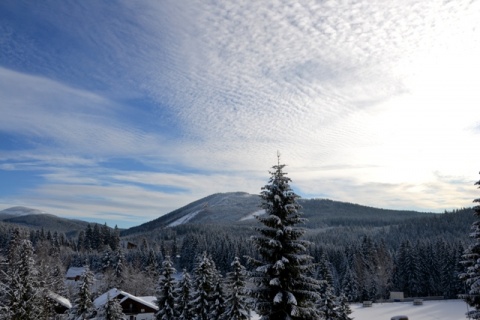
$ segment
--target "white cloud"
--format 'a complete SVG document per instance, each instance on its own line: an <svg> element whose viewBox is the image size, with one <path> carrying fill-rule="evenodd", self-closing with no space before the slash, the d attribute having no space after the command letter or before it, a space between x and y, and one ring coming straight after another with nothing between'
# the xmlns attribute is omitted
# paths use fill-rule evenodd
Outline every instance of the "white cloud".
<svg viewBox="0 0 480 320"><path fill-rule="evenodd" d="M0 119L0 131L27 137L27 141L32 142L30 148L37 149L39 153L56 152L60 149L62 153L78 155L103 156L119 156L141 152L150 153L166 143L161 135L153 135L146 132L132 122L121 118L121 114L125 111L126 107L89 92L71 88L62 84L45 78L18 73L4 68L0 68L0 92L3 98L0 108L3 115Z"/></svg>

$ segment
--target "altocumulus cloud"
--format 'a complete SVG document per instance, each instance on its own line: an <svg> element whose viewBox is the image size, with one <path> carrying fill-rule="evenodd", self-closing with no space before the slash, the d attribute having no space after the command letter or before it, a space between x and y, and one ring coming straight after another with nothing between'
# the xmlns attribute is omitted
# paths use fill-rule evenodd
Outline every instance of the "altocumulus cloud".
<svg viewBox="0 0 480 320"><path fill-rule="evenodd" d="M21 173L28 170L43 180L20 195L8 194L0 202L4 204L40 204L44 210L74 214L117 213L120 220L141 210L143 219L154 218L200 196L223 191L257 192L268 166L275 161L276 149L283 153L296 187L304 196L321 196L375 206L437 210L466 206L475 193L455 186L472 184L472 176L478 169L477 156L457 157L471 152L478 137L478 101L480 38L480 3L468 1L301 1L175 1L109 2L91 1L72 3L58 1L51 5L7 0L2 5L1 44L0 89L3 99L0 132L17 144L0 149L3 169ZM143 191L146 201L139 203Z"/></svg>

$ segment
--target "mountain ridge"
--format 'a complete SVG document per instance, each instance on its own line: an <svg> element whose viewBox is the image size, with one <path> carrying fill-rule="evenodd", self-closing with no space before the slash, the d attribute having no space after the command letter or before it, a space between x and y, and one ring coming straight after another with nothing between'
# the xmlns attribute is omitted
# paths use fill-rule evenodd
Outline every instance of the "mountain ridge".
<svg viewBox="0 0 480 320"><path fill-rule="evenodd" d="M121 231L122 236L151 231L163 228L172 228L187 224L206 225L240 225L245 226L252 225L257 221L253 216L262 214L260 195L238 192L216 193L197 200L148 222ZM322 228L333 226L383 226L393 224L410 219L435 215L435 213L404 210L385 209L366 206L357 204L326 199L300 199L298 201L302 207L301 211L307 220L305 227L309 229ZM80 231L85 229L87 225L97 223L59 217L34 208L18 206L5 209L0 211L0 222L38 229L42 228L64 232L70 236L75 236Z"/></svg>
<svg viewBox="0 0 480 320"><path fill-rule="evenodd" d="M43 229L65 233L66 237L73 237L77 236L79 232L86 229L88 224L96 224L94 223L76 219L63 218L38 209L22 206L15 206L0 211L0 222L6 224L23 227L34 229Z"/></svg>
<svg viewBox="0 0 480 320"><path fill-rule="evenodd" d="M229 192L225 193L216 193L190 203L182 207L148 222L122 231L122 235L127 235L151 231L159 228L174 227L185 224L250 224L255 222L254 216L261 213L261 199L259 195L255 195L244 192ZM357 204L326 199L300 199L298 200L305 218L309 221L305 227L310 228L316 228L328 225L346 225L353 224L380 225L391 224L392 222L427 216L436 214L431 212L421 212L409 210L397 210L376 208Z"/></svg>

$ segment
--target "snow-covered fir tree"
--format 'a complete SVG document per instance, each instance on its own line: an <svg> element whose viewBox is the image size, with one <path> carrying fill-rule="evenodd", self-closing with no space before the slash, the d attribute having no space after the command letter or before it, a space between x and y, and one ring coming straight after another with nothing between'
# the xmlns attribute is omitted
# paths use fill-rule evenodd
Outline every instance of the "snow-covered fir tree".
<svg viewBox="0 0 480 320"><path fill-rule="evenodd" d="M319 310L321 311L322 315L322 319L329 320L338 320L339 318L338 306L336 301L337 299L333 292L333 288L329 285L327 285L323 291L321 295L321 298L319 302Z"/></svg>
<svg viewBox="0 0 480 320"><path fill-rule="evenodd" d="M197 263L194 270L194 279L193 284L194 290L192 300L192 311L193 319L198 320L209 320L211 316L214 306L213 296L218 279L218 272L215 264L205 251L204 253L197 258Z"/></svg>
<svg viewBox="0 0 480 320"><path fill-rule="evenodd" d="M355 274L348 264L347 264L341 287L342 287L344 294L349 302L358 301L359 297L359 287L357 279Z"/></svg>
<svg viewBox="0 0 480 320"><path fill-rule="evenodd" d="M331 274L330 266L325 253L321 257L320 261L318 264L318 278L322 280L320 292L321 297L318 303L318 308L321 312L324 319L327 320L337 320L339 315L337 311L337 298L334 293L332 272Z"/></svg>
<svg viewBox="0 0 480 320"><path fill-rule="evenodd" d="M169 256L166 256L162 264L161 273L158 285L156 294L157 298L156 302L159 308L159 310L156 315L156 320L168 320L177 319L176 308L175 304L176 300L176 281L174 278L176 271L171 261Z"/></svg>
<svg viewBox="0 0 480 320"><path fill-rule="evenodd" d="M115 282L114 280L115 287L120 288L122 288L124 284L125 280L125 257L122 250L120 246L118 246L114 253L113 266L114 276Z"/></svg>
<svg viewBox="0 0 480 320"><path fill-rule="evenodd" d="M317 278L322 281L321 286L323 292L325 288L329 286L333 288L333 278L330 264L325 253L323 253L321 257L319 262L317 264L317 274L318 274Z"/></svg>
<svg viewBox="0 0 480 320"><path fill-rule="evenodd" d="M155 284L158 279L159 274L158 273L158 269L157 256L153 249L150 249L146 255L144 265L145 263L145 271L146 275L155 281Z"/></svg>
<svg viewBox="0 0 480 320"><path fill-rule="evenodd" d="M342 292L338 298L338 306L337 310L338 320L351 320L354 319L349 316L352 312L349 305L347 297Z"/></svg>
<svg viewBox="0 0 480 320"><path fill-rule="evenodd" d="M10 243L7 259L7 271L2 273L1 290L0 319L23 320L38 319L39 315L43 313L42 296L43 291L40 287L38 276L38 271L35 266L32 243L22 237L18 229L14 233L13 237Z"/></svg>
<svg viewBox="0 0 480 320"><path fill-rule="evenodd" d="M210 319L213 320L218 320L223 319L223 315L225 311L225 294L224 294L222 282L220 276L219 276L216 281L216 282L212 296L212 310Z"/></svg>
<svg viewBox="0 0 480 320"><path fill-rule="evenodd" d="M467 292L460 296L471 306L476 309L470 311L467 315L470 319L480 319L480 205L476 205L473 209L476 220L472 223L470 236L473 240L473 242L465 251L463 264L467 267L465 272L459 276L464 281L467 288ZM476 198L473 203L480 203L480 198ZM478 181L474 184L480 186L480 181Z"/></svg>
<svg viewBox="0 0 480 320"><path fill-rule="evenodd" d="M82 272L80 283L75 301L69 313L69 320L88 319L92 314L94 310L91 288L93 284L94 275L87 264L83 273Z"/></svg>
<svg viewBox="0 0 480 320"><path fill-rule="evenodd" d="M305 319L320 319L320 314L315 305L320 298L319 294L320 282L310 276L313 268L312 257L306 253L310 242L300 239L306 230L295 226L305 221L299 211L301 207L296 200L300 197L292 191L289 184L291 180L283 171L285 165L280 163L278 154L278 164L273 166L269 183L262 188L261 196L262 200L262 207L265 211L264 215L256 216L264 226L256 229L261 235L251 237L253 242L261 257L261 261L250 257L250 261L255 267L251 279L256 286L250 292L255 301L255 308L262 320Z"/></svg>
<svg viewBox="0 0 480 320"><path fill-rule="evenodd" d="M181 280L178 283L176 294L177 299L176 302L176 306L178 313L178 320L187 320L192 319L191 306L192 287L191 278L190 274L184 268Z"/></svg>
<svg viewBox="0 0 480 320"><path fill-rule="evenodd" d="M98 313L97 317L98 319L113 320L121 320L125 319L125 314L123 313L123 309L121 305L119 300L115 298L110 298L109 294L107 294L107 302L101 308Z"/></svg>
<svg viewBox="0 0 480 320"><path fill-rule="evenodd" d="M251 312L248 303L248 299L246 289L246 269L241 263L239 258L236 256L231 265L233 270L227 274L226 281L227 290L226 305L226 309L223 315L224 319L237 320L246 320L251 319Z"/></svg>

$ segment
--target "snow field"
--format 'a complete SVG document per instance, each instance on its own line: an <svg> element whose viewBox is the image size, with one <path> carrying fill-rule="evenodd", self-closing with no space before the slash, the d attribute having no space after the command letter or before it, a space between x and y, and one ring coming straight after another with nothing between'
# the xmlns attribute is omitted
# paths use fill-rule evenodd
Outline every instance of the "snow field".
<svg viewBox="0 0 480 320"><path fill-rule="evenodd" d="M422 305L414 306L412 302L377 303L375 303L370 307L363 307L362 304L353 304L350 306L353 313L350 316L356 320L390 320L392 316L401 315L408 316L409 320L466 320L467 304L462 300L437 300L435 301L424 301Z"/></svg>
<svg viewBox="0 0 480 320"><path fill-rule="evenodd" d="M353 313L349 316L355 320L390 320L392 316L403 315L408 316L409 320L466 320L467 304L462 300L438 300L434 301L424 301L422 306L414 306L412 302L377 303L375 303L370 307L363 307L361 303L351 304L350 306ZM260 320L259 316L253 312L252 315L252 320Z"/></svg>

